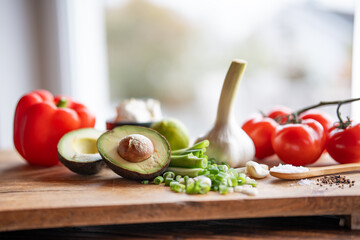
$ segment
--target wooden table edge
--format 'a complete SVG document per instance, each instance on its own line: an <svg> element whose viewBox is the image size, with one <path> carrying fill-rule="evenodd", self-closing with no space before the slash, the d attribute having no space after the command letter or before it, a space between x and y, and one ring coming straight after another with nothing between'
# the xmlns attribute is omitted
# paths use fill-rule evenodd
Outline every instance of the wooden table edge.
<svg viewBox="0 0 360 240"><path fill-rule="evenodd" d="M0 212L0 231L27 230L34 229L85 226L123 224L188 221L245 218L274 217L308 216L331 215L345 215L350 216L350 223L353 229L358 229L358 223L360 212L360 195L358 196L347 196L345 200L344 196L289 198L257 199L214 201L183 201L168 203L98 206L52 208L5 211ZM180 210L182 214L178 214Z"/></svg>

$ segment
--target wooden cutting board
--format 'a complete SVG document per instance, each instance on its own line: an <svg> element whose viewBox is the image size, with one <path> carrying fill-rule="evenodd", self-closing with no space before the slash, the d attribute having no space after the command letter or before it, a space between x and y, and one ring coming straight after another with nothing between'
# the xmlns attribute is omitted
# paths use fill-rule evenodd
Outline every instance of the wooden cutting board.
<svg viewBox="0 0 360 240"><path fill-rule="evenodd" d="M108 169L95 176L82 176L74 174L61 165L49 168L40 168L27 165L14 151L1 151L0 158L0 231L27 229L93 225L179 221L243 218L286 216L339 215L346 215L353 229L360 228L360 173L349 173L345 175L352 180L356 181L354 187L341 189L337 186L327 187L321 187L315 184L307 185L301 185L296 181L285 181L269 177L259 181L258 188L259 192L258 196L249 196L238 193L223 195L213 192L203 195L189 195L182 193L174 193L163 185L158 186L153 184L145 185L121 178ZM317 164L334 164L326 160ZM270 164L275 162L271 159Z"/></svg>

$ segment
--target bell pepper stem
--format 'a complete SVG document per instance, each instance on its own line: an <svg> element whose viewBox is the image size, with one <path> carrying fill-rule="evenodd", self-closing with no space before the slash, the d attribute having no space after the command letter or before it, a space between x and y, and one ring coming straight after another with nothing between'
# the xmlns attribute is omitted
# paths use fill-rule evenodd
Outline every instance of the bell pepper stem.
<svg viewBox="0 0 360 240"><path fill-rule="evenodd" d="M66 108L67 106L67 99L63 97L62 96L56 106L59 108Z"/></svg>

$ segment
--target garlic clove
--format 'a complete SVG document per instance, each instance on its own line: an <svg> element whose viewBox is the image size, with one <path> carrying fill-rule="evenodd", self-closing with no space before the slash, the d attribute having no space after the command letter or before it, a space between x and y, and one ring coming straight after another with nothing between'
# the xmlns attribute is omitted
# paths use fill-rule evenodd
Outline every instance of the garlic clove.
<svg viewBox="0 0 360 240"><path fill-rule="evenodd" d="M249 176L260 179L263 178L267 177L269 174L269 172L268 167L262 166L256 162L254 161L250 161L246 163L246 172L247 172Z"/></svg>
<svg viewBox="0 0 360 240"><path fill-rule="evenodd" d="M259 164L263 169L268 170L269 170L269 166L265 164Z"/></svg>

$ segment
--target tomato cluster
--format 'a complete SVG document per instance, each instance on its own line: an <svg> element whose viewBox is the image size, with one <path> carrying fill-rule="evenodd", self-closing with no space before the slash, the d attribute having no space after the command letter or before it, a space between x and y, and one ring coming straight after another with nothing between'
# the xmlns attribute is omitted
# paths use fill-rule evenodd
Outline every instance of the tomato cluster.
<svg viewBox="0 0 360 240"><path fill-rule="evenodd" d="M266 114L259 114L252 117L244 123L242 127L245 132L250 136L254 143L256 152L255 158L262 159L276 154L283 162L297 166L312 164L318 159L324 151L328 151L331 157L340 163L345 163L360 162L360 124L352 126L349 122L344 128L338 124L334 124L334 120L327 114L319 110L313 109L304 112L297 116L292 115L293 111L289 108L282 106L276 106L271 111Z"/></svg>

